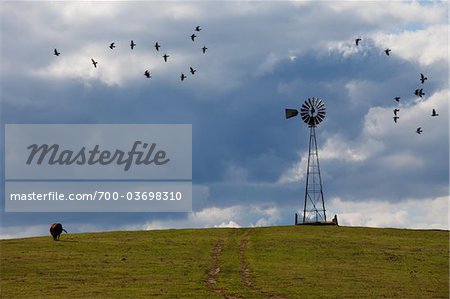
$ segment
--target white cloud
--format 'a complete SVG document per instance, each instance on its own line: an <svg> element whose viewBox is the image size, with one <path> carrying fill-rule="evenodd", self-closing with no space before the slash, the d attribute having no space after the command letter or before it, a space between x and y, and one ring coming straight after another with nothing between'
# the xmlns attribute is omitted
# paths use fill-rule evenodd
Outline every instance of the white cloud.
<svg viewBox="0 0 450 299"><path fill-rule="evenodd" d="M412 199L395 203L384 201L371 200L357 201L346 201L339 198L332 198L329 202L327 209L333 214L338 214L339 224L345 226L393 227L395 228L440 229L449 229L449 196L436 198Z"/></svg>

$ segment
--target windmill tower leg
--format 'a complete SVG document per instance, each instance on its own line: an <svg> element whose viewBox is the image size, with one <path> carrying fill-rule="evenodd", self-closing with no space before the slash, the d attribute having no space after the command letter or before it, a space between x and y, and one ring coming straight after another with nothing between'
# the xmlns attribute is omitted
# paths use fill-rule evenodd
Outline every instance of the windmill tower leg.
<svg viewBox="0 0 450 299"><path fill-rule="evenodd" d="M315 126L310 126L310 137L308 158L307 173L306 181L304 202L303 219L303 223L312 222L326 222L326 213L323 195L322 183L321 178L319 161L316 137L315 130Z"/></svg>

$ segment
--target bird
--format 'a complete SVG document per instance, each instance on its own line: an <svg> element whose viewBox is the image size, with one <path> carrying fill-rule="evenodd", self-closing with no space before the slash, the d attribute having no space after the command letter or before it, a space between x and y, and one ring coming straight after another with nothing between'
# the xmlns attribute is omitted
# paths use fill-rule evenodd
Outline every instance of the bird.
<svg viewBox="0 0 450 299"><path fill-rule="evenodd" d="M395 116L397 116L397 114L400 110L396 108L396 109L393 110Z"/></svg>
<svg viewBox="0 0 450 299"><path fill-rule="evenodd" d="M133 50L136 45L132 39L130 45L130 46L132 50Z"/></svg>
<svg viewBox="0 0 450 299"><path fill-rule="evenodd" d="M397 123L397 120L400 118L398 116L394 116L393 118L395 123Z"/></svg>
<svg viewBox="0 0 450 299"><path fill-rule="evenodd" d="M116 46L115 47L115 42L112 42L109 47L111 50L115 48Z"/></svg>
<svg viewBox="0 0 450 299"><path fill-rule="evenodd" d="M416 89L414 93L416 96L422 97L422 96L426 94L423 92L423 89Z"/></svg>
<svg viewBox="0 0 450 299"><path fill-rule="evenodd" d="M432 117L437 116L439 116L439 114L437 114L435 109L432 109L432 116L431 114Z"/></svg>
<svg viewBox="0 0 450 299"><path fill-rule="evenodd" d="M421 73L420 76L421 76L420 80L422 84L426 81L425 80L429 79L426 77Z"/></svg>
<svg viewBox="0 0 450 299"><path fill-rule="evenodd" d="M194 34L193 34L190 36L192 41L194 41L197 36Z"/></svg>
<svg viewBox="0 0 450 299"><path fill-rule="evenodd" d="M361 38L356 38L355 40L356 46L358 46L360 41L361 41Z"/></svg>
<svg viewBox="0 0 450 299"><path fill-rule="evenodd" d="M395 99L395 101L399 102L400 98L401 97L397 96L393 99Z"/></svg>
<svg viewBox="0 0 450 299"><path fill-rule="evenodd" d="M418 134L421 134L423 131L421 127L419 127L416 129L416 133Z"/></svg>
<svg viewBox="0 0 450 299"><path fill-rule="evenodd" d="M192 68L193 67L190 67L190 71L193 76L197 70Z"/></svg>
<svg viewBox="0 0 450 299"><path fill-rule="evenodd" d="M151 76L148 70L147 69L144 73L145 77L150 78L151 78Z"/></svg>
<svg viewBox="0 0 450 299"><path fill-rule="evenodd" d="M201 30L200 26L196 26L195 31L200 32L198 31L202 31Z"/></svg>
<svg viewBox="0 0 450 299"><path fill-rule="evenodd" d="M60 51L59 53L58 51L55 47L54 51L54 55L57 56L59 56L60 55Z"/></svg>
<svg viewBox="0 0 450 299"><path fill-rule="evenodd" d="M202 49L203 53L206 53L207 48L208 49L205 45Z"/></svg>
<svg viewBox="0 0 450 299"><path fill-rule="evenodd" d="M93 59L91 59L92 63L93 64L96 69L97 67L97 63L99 62L97 62Z"/></svg>
<svg viewBox="0 0 450 299"><path fill-rule="evenodd" d="M185 73L181 73L181 77L180 75L181 81L184 81L185 78L188 78L183 74Z"/></svg>
<svg viewBox="0 0 450 299"><path fill-rule="evenodd" d="M165 62L167 62L167 58L170 56L166 54L164 54L163 57Z"/></svg>
<svg viewBox="0 0 450 299"><path fill-rule="evenodd" d="M390 50L389 48L385 49L386 56L387 54L389 57L391 49Z"/></svg>
<svg viewBox="0 0 450 299"><path fill-rule="evenodd" d="M154 46L155 47L158 52L160 47L160 46L158 42L156 42Z"/></svg>

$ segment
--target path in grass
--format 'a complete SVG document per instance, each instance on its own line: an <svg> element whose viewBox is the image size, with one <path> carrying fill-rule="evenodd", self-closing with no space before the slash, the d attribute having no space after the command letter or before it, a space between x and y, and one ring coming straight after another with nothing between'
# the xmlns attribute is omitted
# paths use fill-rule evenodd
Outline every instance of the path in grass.
<svg viewBox="0 0 450 299"><path fill-rule="evenodd" d="M250 236L247 231L246 233L235 236L231 235L227 237L218 239L213 246L211 254L211 262L207 272L207 276L205 281L208 288L214 293L226 299L237 299L249 297L249 295L256 298L263 298L284 299L285 297L280 296L263 291L256 286L253 280L251 268L246 258L246 252L248 244L250 240ZM230 281L234 279L235 273L239 274L238 279L242 289L236 294L236 289L230 289L227 287L218 283L219 280L226 281ZM230 256L230 250L235 252L234 256L235 262L225 261L224 258ZM223 251L226 251L226 257L222 256ZM234 267L230 268L230 264L234 265Z"/></svg>

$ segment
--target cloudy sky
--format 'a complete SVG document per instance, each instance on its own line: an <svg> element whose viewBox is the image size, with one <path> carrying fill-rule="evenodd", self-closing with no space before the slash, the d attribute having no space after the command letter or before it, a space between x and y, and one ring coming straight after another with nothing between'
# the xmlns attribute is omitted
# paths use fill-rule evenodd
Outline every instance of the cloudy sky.
<svg viewBox="0 0 450 299"><path fill-rule="evenodd" d="M1 238L47 235L49 224L61 221L70 232L219 226L236 227L293 224L295 211L302 210L309 135L308 127L299 118L284 120L284 108L298 108L308 97L319 97L326 103L327 118L316 128L325 200L329 218L337 213L341 225L410 228L448 228L449 176L449 137L448 106L449 90L448 3L444 1L284 1L244 2L238 1L120 2L0 2L1 44L1 101L2 141L6 123L43 124L193 124L193 213L4 213L4 183L1 188ZM180 72L188 74L190 65L198 70L181 83ZM202 27L194 43L189 39L197 25ZM414 94L416 88L424 88L425 96L418 99ZM394 108L400 108L398 124L393 121ZM162 45L159 53L152 47L157 40ZM421 72L429 78L423 85L419 80ZM163 63L162 53L170 54L169 63ZM132 39L138 45L132 52L128 46ZM144 78L143 71L150 69L152 79ZM98 61L98 69L92 68L91 57ZM58 58L52 54L55 47L62 53ZM117 45L113 51L107 48L112 41ZM431 110L435 108L439 116L431 117ZM392 50L388 57L383 50L387 48ZM419 126L424 132L420 135L415 132ZM353 40L362 38L358 47ZM204 55L201 49L204 45L208 48ZM400 95L400 104L393 99Z"/></svg>

